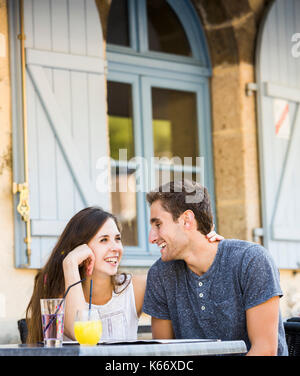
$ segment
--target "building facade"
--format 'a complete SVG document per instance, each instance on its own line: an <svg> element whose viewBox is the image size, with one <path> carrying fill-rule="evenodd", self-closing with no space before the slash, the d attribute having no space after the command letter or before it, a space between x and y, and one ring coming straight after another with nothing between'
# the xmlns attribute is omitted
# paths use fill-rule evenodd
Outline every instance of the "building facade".
<svg viewBox="0 0 300 376"><path fill-rule="evenodd" d="M14 342L18 336L16 320L23 317L31 294L36 270L43 265L63 228L72 215L85 206L98 205L116 214L122 223L125 252L122 267L135 273L144 273L159 256L158 250L148 243L149 211L145 201L145 193L159 183L182 176L196 178L208 187L213 204L217 232L228 238L238 238L261 243L270 250L281 273L281 283L285 294L281 301L284 316L299 315L300 224L298 195L300 179L296 163L299 159L300 121L300 0L275 1L261 0L226 1L180 0L23 0L0 0L0 164L1 252L0 309L1 343Z"/></svg>

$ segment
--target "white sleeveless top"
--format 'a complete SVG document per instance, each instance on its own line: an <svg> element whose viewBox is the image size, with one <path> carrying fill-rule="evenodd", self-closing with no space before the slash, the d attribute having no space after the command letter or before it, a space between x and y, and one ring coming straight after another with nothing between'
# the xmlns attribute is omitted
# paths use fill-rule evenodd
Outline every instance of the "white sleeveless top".
<svg viewBox="0 0 300 376"><path fill-rule="evenodd" d="M111 340L137 340L138 319L135 302L134 292L132 280L130 275L126 275L127 280L124 285L118 287L116 288L122 290L126 284L127 286L122 292L118 293L113 292L112 297L105 305L91 305L91 309L97 309L100 315L103 330L102 333L101 342ZM70 339L64 333L64 341L70 341ZM87 307L90 305L86 302Z"/></svg>
<svg viewBox="0 0 300 376"><path fill-rule="evenodd" d="M127 279L126 284L128 284L124 291L118 293L112 292L112 298L104 305L96 305L92 304L92 308L98 310L102 323L103 330L102 334L101 341L112 340L137 340L138 319L135 302L134 291L131 276L127 275ZM120 286L121 289L125 287Z"/></svg>

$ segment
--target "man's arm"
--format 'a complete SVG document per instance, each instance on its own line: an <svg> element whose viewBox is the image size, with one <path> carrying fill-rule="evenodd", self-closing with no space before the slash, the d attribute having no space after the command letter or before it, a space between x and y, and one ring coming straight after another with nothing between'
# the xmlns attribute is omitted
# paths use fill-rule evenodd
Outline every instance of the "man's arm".
<svg viewBox="0 0 300 376"><path fill-rule="evenodd" d="M151 318L152 334L153 339L173 339L174 337L174 333L171 320L160 319L153 317Z"/></svg>
<svg viewBox="0 0 300 376"><path fill-rule="evenodd" d="M247 355L262 356L273 356L277 355L278 341L278 331L279 309L279 296L275 296L263 303L251 308L246 311L247 329L248 335L251 345L251 347Z"/></svg>

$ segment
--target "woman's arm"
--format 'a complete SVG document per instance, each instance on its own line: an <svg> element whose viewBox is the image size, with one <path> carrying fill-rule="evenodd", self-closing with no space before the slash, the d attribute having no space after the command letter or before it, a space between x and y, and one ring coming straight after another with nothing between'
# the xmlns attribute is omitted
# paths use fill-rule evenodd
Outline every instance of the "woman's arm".
<svg viewBox="0 0 300 376"><path fill-rule="evenodd" d="M65 290L72 284L77 282L81 279L78 266L86 260L88 260L86 271L87 275L91 275L93 269L95 257L92 251L88 246L84 244L79 246L72 251L67 255L63 261L63 267L65 282ZM66 297L65 302L64 332L70 339L74 340L74 323L76 312L77 310L85 308L85 299L83 291L82 284L79 284L72 287L69 291Z"/></svg>
<svg viewBox="0 0 300 376"><path fill-rule="evenodd" d="M136 309L138 317L141 315L142 311L143 304L146 286L146 283L147 275L136 275L132 277L132 281L134 290Z"/></svg>

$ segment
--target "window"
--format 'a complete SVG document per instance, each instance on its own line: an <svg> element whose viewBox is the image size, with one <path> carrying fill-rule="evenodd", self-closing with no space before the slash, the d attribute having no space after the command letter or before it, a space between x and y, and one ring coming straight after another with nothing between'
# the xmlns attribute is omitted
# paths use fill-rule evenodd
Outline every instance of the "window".
<svg viewBox="0 0 300 376"><path fill-rule="evenodd" d="M208 79L211 74L205 41L198 17L189 1L173 0L113 0L110 9L107 40L108 76L107 85L110 149L112 161L112 193L113 211L122 223L125 248L124 265L150 265L159 254L158 247L148 244L149 218L149 210L146 203L146 192L160 184L181 176L200 179L209 189L213 200L213 189L209 105Z"/></svg>

